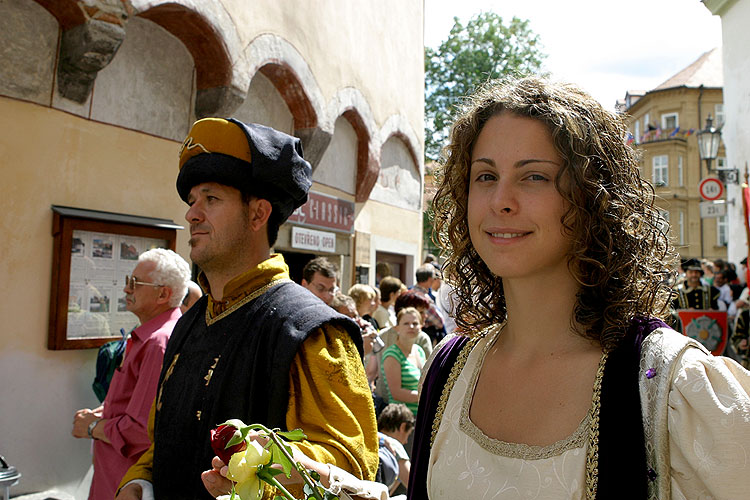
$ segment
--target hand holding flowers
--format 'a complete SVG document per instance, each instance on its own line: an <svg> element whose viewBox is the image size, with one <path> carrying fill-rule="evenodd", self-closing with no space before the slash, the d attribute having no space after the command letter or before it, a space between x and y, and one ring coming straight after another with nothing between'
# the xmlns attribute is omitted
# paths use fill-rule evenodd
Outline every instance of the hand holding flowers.
<svg viewBox="0 0 750 500"><path fill-rule="evenodd" d="M234 500L238 497L242 500L259 500L263 493L262 481L272 485L282 494L285 499L296 500L280 482L276 476L283 473L289 479L293 471L298 473L305 483L304 489L305 499L331 500L339 498L321 484L319 474L312 470L308 471L302 463L304 455L288 446L283 440L293 441L307 438L300 429L287 432L269 429L260 424L246 425L240 420L233 419L228 421L211 431L211 446L217 455L212 462L213 470L202 473L202 478L208 491L215 495L228 489L227 480L231 480L231 493L216 498Z"/></svg>

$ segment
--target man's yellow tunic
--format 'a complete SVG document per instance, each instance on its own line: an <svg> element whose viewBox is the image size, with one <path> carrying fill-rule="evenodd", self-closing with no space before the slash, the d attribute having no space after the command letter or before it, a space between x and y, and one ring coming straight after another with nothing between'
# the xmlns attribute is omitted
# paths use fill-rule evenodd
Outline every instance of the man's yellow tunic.
<svg viewBox="0 0 750 500"><path fill-rule="evenodd" d="M309 439L294 444L308 456L322 463L331 463L365 479L374 478L378 463L377 429L372 400L362 362L354 342L347 330L335 324L325 323L312 331L299 346L289 366L288 379L288 404L285 415L286 429L302 428ZM200 283L208 292L204 313L194 321L212 325L240 311L252 302L283 284L289 286L288 268L280 255L274 255L257 267L231 280L225 287L222 301L213 301L205 276L199 276ZM153 481L155 413L162 410L162 390L169 390L169 379L173 371L179 368L181 353L170 352L168 348L158 395L150 416L149 429L153 442L149 449L124 477L121 485L134 479ZM190 435L179 438L185 442L192 440L207 440L208 436ZM195 414L181 414L179 418L200 420L202 416L200 410ZM191 493L195 499L208 495L205 491ZM156 430L156 447L163 446L159 441L162 432ZM195 387L180 387L183 392L200 391ZM211 468L210 457L203 466L203 471ZM206 375L208 387L214 365ZM228 418L243 418L243 415L229 415ZM185 478L187 482L193 483L196 478ZM267 489L265 497L273 493ZM247 325L247 330L252 331L252 325ZM211 422L212 427L222 422Z"/></svg>

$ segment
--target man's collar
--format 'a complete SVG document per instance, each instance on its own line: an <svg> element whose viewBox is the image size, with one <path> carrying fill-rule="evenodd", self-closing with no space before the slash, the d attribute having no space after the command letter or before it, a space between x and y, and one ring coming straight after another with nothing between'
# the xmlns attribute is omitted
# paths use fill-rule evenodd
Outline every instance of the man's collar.
<svg viewBox="0 0 750 500"><path fill-rule="evenodd" d="M198 277L198 282L208 296L207 315L207 320L212 319L226 312L248 296L270 283L284 279L289 279L289 270L281 254L274 254L257 266L231 279L224 287L221 301L215 301L211 294L210 283L202 271Z"/></svg>

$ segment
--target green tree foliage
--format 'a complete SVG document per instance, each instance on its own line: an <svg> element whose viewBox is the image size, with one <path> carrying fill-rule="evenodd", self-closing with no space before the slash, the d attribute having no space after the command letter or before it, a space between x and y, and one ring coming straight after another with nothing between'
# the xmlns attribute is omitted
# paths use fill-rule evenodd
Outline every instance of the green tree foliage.
<svg viewBox="0 0 750 500"><path fill-rule="evenodd" d="M425 52L425 155L428 159L437 160L444 145L456 110L461 103L461 98L470 94L481 84L488 80L510 75L537 73L546 54L541 53L539 37L528 28L528 21L514 17L506 26L500 16L490 12L475 15L465 26L454 16L454 25L447 39L436 49L426 47Z"/></svg>

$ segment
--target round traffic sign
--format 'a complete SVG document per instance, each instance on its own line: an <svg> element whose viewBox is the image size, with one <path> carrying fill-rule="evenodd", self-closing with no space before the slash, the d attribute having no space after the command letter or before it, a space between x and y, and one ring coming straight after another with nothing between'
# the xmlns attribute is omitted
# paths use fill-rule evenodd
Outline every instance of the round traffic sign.
<svg viewBox="0 0 750 500"><path fill-rule="evenodd" d="M724 187L722 182L718 178L710 177L703 180L699 185L699 192L702 198L707 201L711 201L716 200L722 197L724 193Z"/></svg>

